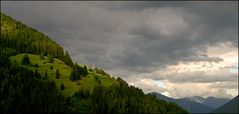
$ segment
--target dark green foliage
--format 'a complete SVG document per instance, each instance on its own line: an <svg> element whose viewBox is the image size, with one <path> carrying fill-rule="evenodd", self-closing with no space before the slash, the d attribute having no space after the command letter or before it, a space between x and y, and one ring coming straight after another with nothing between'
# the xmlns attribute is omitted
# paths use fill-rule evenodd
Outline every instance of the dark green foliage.
<svg viewBox="0 0 239 114"><path fill-rule="evenodd" d="M101 81L100 81L98 76L94 76L95 81L99 84L101 84Z"/></svg>
<svg viewBox="0 0 239 114"><path fill-rule="evenodd" d="M34 73L34 76L39 79L41 79L41 77L40 72L39 74L37 68Z"/></svg>
<svg viewBox="0 0 239 114"><path fill-rule="evenodd" d="M103 70L99 68L95 68L96 73L98 73L103 75L110 76L110 75Z"/></svg>
<svg viewBox="0 0 239 114"><path fill-rule="evenodd" d="M72 70L70 76L70 80L73 81L80 80L81 79L81 75L80 75L79 71L75 70Z"/></svg>
<svg viewBox="0 0 239 114"><path fill-rule="evenodd" d="M56 69L56 79L59 79L60 78L60 74L59 69Z"/></svg>
<svg viewBox="0 0 239 114"><path fill-rule="evenodd" d="M2 47L0 48L1 52L0 53L4 55L9 56L16 55L17 53L18 52L14 49L12 48L8 48Z"/></svg>
<svg viewBox="0 0 239 114"><path fill-rule="evenodd" d="M26 65L30 64L30 60L28 55L26 54L25 54L22 59L21 63L22 65Z"/></svg>
<svg viewBox="0 0 239 114"><path fill-rule="evenodd" d="M6 67L6 68L10 66L10 62L8 57L9 56L5 54L0 52L0 67Z"/></svg>
<svg viewBox="0 0 239 114"><path fill-rule="evenodd" d="M40 55L40 59L42 60L46 59L44 57L44 54L42 52Z"/></svg>
<svg viewBox="0 0 239 114"><path fill-rule="evenodd" d="M39 67L38 63L36 63L35 62L34 67Z"/></svg>
<svg viewBox="0 0 239 114"><path fill-rule="evenodd" d="M53 70L53 66L50 66L50 69Z"/></svg>
<svg viewBox="0 0 239 114"><path fill-rule="evenodd" d="M72 71L71 72L70 79L71 81L80 80L81 79L81 75L82 76L86 77L88 74L87 68L85 64L83 68L76 64L78 63L75 63L75 64Z"/></svg>
<svg viewBox="0 0 239 114"><path fill-rule="evenodd" d="M11 67L10 69L2 68L0 68L0 75L1 73L0 82L0 113L4 114L5 113L15 113L36 112L69 112L68 107L65 105L66 103L65 97L59 92L56 86L55 82L52 82L40 79L40 75L37 71L33 72L21 67Z"/></svg>
<svg viewBox="0 0 239 114"><path fill-rule="evenodd" d="M43 79L46 80L48 79L48 74L46 70L45 73L45 74Z"/></svg>
<svg viewBox="0 0 239 114"><path fill-rule="evenodd" d="M65 88L64 84L62 82L61 84L61 90L64 90Z"/></svg>
<svg viewBox="0 0 239 114"><path fill-rule="evenodd" d="M39 55L42 54L46 56L46 54L49 54L53 56L53 58L57 58L64 61L67 65L72 66L73 66L73 64L70 57L68 53L64 54L63 48L58 44L47 36L40 32L35 29L31 28L26 25L19 22L6 15L1 12L1 27L0 48L2 49L7 48L12 49L11 53L15 54L18 53L26 53L35 54ZM8 51L6 52L10 52L11 51Z"/></svg>
<svg viewBox="0 0 239 114"><path fill-rule="evenodd" d="M168 103L164 101L157 100L155 96L147 95L144 94L142 90L128 85L125 81L119 78L116 80L120 83L119 84L115 84L109 87L105 87L101 85L98 85L93 88L92 92L91 92L87 90L80 90L73 95L72 98L68 98L68 103L71 109L73 109L72 112L77 113L100 113L104 114L121 113L133 114L138 113L187 113L187 112L175 104L173 103Z"/></svg>
<svg viewBox="0 0 239 114"><path fill-rule="evenodd" d="M75 81L76 80L75 71L76 70L72 70L70 75L70 79L71 81Z"/></svg>
<svg viewBox="0 0 239 114"><path fill-rule="evenodd" d="M84 68L82 70L82 74L85 78L88 74L88 71L86 65L84 65Z"/></svg>
<svg viewBox="0 0 239 114"><path fill-rule="evenodd" d="M72 67L74 66L74 62L73 64L72 60L69 55L68 51L66 51L63 59L64 59L65 64L66 64Z"/></svg>
<svg viewBox="0 0 239 114"><path fill-rule="evenodd" d="M49 54L48 57L48 61L49 63L53 63L54 61L54 60L53 56Z"/></svg>

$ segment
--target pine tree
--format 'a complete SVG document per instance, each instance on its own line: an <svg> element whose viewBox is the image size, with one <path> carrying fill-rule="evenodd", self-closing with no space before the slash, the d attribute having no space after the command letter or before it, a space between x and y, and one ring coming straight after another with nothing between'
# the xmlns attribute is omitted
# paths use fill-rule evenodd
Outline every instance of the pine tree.
<svg viewBox="0 0 239 114"><path fill-rule="evenodd" d="M52 55L48 54L48 61L49 63L53 63L54 61L54 59Z"/></svg>
<svg viewBox="0 0 239 114"><path fill-rule="evenodd" d="M43 79L46 80L48 77L47 71L45 69L45 75Z"/></svg>
<svg viewBox="0 0 239 114"><path fill-rule="evenodd" d="M66 51L64 57L64 59L63 59L65 63L66 64L72 67L74 67L74 62L73 64L72 60L69 55L68 51Z"/></svg>
<svg viewBox="0 0 239 114"><path fill-rule="evenodd" d="M75 81L75 72L76 71L72 70L70 75L70 79L71 81Z"/></svg>
<svg viewBox="0 0 239 114"><path fill-rule="evenodd" d="M62 82L61 84L61 90L64 90L65 88L64 84Z"/></svg>
<svg viewBox="0 0 239 114"><path fill-rule="evenodd" d="M26 65L30 64L30 60L28 55L26 53L23 57L22 61L21 62L22 65Z"/></svg>
<svg viewBox="0 0 239 114"><path fill-rule="evenodd" d="M59 69L56 69L56 79L59 79L60 78L60 74Z"/></svg>
<svg viewBox="0 0 239 114"><path fill-rule="evenodd" d="M83 75L85 78L88 74L87 68L85 64L83 70Z"/></svg>

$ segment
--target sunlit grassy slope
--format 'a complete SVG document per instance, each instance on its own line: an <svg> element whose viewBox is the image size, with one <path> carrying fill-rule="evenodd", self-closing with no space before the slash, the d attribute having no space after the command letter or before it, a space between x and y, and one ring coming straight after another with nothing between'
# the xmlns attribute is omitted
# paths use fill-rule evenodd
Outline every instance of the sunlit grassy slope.
<svg viewBox="0 0 239 114"><path fill-rule="evenodd" d="M109 86L113 84L113 83L117 83L117 81L107 76L100 74L97 73L93 70L88 70L91 68L87 68L89 73L87 77L82 77L81 80L72 82L69 77L71 72L71 67L67 66L65 63L58 59L54 58L54 62L53 63L49 63L46 56L44 57L45 59L44 60L40 59L40 56L38 55L28 54L31 64L29 65L21 65L21 61L24 55L25 54L17 54L19 55L11 56L10 59L13 65L16 61L16 64L20 65L34 71L37 70L42 76L43 78L45 75L45 71L47 71L49 81L50 80L54 80L59 88L60 88L61 83L63 83L65 87L65 90L62 90L63 94L67 96L74 94L74 92L78 91L80 89L85 89L92 90L92 89L94 86L95 85L100 83L105 86ZM60 79L56 79L56 69L59 69L60 73ZM38 67L34 67L34 64L38 63ZM51 65L54 68L52 69L51 70ZM97 77L99 81L96 80Z"/></svg>

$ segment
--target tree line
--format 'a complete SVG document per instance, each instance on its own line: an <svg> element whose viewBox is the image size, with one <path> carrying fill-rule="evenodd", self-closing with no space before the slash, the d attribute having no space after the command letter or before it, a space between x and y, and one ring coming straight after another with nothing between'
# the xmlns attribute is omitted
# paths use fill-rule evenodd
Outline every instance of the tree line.
<svg viewBox="0 0 239 114"><path fill-rule="evenodd" d="M42 54L45 56L49 55L55 58L57 58L63 61L68 65L72 67L74 65L67 51L64 52L63 48L58 44L42 33L34 29L29 27L26 25L21 23L2 13L1 14L1 29L0 48L2 49L9 48L13 49L16 53L28 53L35 54L39 55Z"/></svg>
<svg viewBox="0 0 239 114"><path fill-rule="evenodd" d="M70 80L73 81L80 80L82 76L83 77L86 77L88 75L88 71L86 65L84 65L84 67L79 66L76 62L71 72L70 76Z"/></svg>
<svg viewBox="0 0 239 114"><path fill-rule="evenodd" d="M4 58L5 63L9 63L8 65L3 67L1 63L0 70L0 75L1 73L0 80L0 113L17 113L38 112L67 112L69 111L67 107L68 107L65 101L65 97L61 94L54 81L46 80L48 79L41 78L41 76L37 71L31 71L25 68L17 66L18 65L11 65L8 59L9 58ZM2 55L0 59L4 59Z"/></svg>
<svg viewBox="0 0 239 114"><path fill-rule="evenodd" d="M1 63L0 70L0 84L0 113L13 113L36 112L54 112L77 113L105 113L103 114L112 113L176 113L187 113L185 110L173 103L168 103L164 101L157 100L155 96L149 95L150 94L145 95L142 90L133 86L129 86L125 81L120 78L115 79L118 83L113 84L112 86L106 87L99 84L95 85L92 91L88 90L81 89L72 96L67 97L62 95L60 91L66 89L62 83L60 88L57 88L55 82L49 80L43 76L41 76L37 71L31 71L16 64L11 64L8 57L1 54L0 60L4 60L4 64Z"/></svg>

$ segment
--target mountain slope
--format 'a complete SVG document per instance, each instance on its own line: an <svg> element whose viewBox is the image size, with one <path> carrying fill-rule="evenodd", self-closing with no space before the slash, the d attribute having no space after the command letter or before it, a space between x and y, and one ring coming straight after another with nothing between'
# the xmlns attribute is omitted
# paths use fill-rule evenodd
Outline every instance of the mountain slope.
<svg viewBox="0 0 239 114"><path fill-rule="evenodd" d="M188 111L190 113L207 113L212 111L213 110L215 109L211 107L197 102L192 101L188 99L176 99L170 98L158 93L154 92L150 93L154 95L158 98L156 99L163 100L164 100L168 102L173 102L177 104L181 107Z"/></svg>
<svg viewBox="0 0 239 114"><path fill-rule="evenodd" d="M152 92L149 94L155 95L157 99L163 100L167 102L175 102L176 100L177 99L170 98L161 94L160 94L156 92Z"/></svg>
<svg viewBox="0 0 239 114"><path fill-rule="evenodd" d="M76 92L81 88L82 89L86 89L90 90L92 89L94 85L98 84L97 80L95 80L95 77L98 77L98 81L100 81L102 85L107 86L109 86L113 84L113 83L117 83L116 81L108 76L97 73L92 69L88 71L89 73L90 74L86 77L82 77L82 79L74 82L69 79L72 68L67 65L62 61L58 59L55 58L53 63L49 63L46 56L43 58L46 58L42 60L39 55L27 54L29 57L31 64L32 65L21 65L21 61L23 57L26 54L16 54L18 55L11 56L10 59L11 63L16 64L17 64L30 70L35 71L37 70L42 76L43 79L45 75L45 73L47 73L47 77L48 79L56 82L57 87L59 87L60 89L61 84L64 84L65 88L62 92L67 96L73 95ZM60 74L60 78L58 79L56 79L56 69L59 69ZM37 64L38 66L36 67L33 65ZM51 68L52 66L52 70Z"/></svg>
<svg viewBox="0 0 239 114"><path fill-rule="evenodd" d="M218 98L212 97L208 97L203 104L210 106L215 108L215 109L220 107L225 104L229 101L230 101L230 99L224 98Z"/></svg>
<svg viewBox="0 0 239 114"><path fill-rule="evenodd" d="M213 111L212 113L239 113L238 109L238 105L239 99L238 98L239 96L238 96L234 98L219 108Z"/></svg>
<svg viewBox="0 0 239 114"><path fill-rule="evenodd" d="M58 44L47 36L40 32L26 25L21 23L6 15L1 12L1 31L0 46L2 50L10 48L18 53L27 53L36 54L41 55L39 54L44 54L45 56L50 54L54 57L64 61L66 64L72 66L72 62L67 52L64 54L63 48Z"/></svg>
<svg viewBox="0 0 239 114"><path fill-rule="evenodd" d="M187 97L183 99L187 99L191 101L203 104L203 103L207 100L202 97L198 96L193 96L195 97Z"/></svg>
<svg viewBox="0 0 239 114"><path fill-rule="evenodd" d="M193 102L189 100L185 99L177 99L176 101L176 105L177 104L185 109L191 113L207 113L212 111L213 110L215 109L206 105L204 105L200 103Z"/></svg>
<svg viewBox="0 0 239 114"><path fill-rule="evenodd" d="M0 113L12 113L35 112L48 112L46 113L54 112L77 113L101 113L105 114L120 113L188 113L186 111L174 103L169 103L158 100L153 96L146 94L144 94L142 90L133 86L128 85L123 79L119 78L116 79L110 76L102 70L89 68L73 63L68 53L63 54L63 48L52 41L43 34L1 13L1 28L0 51L0 89ZM47 55L48 60L42 59Z"/></svg>

